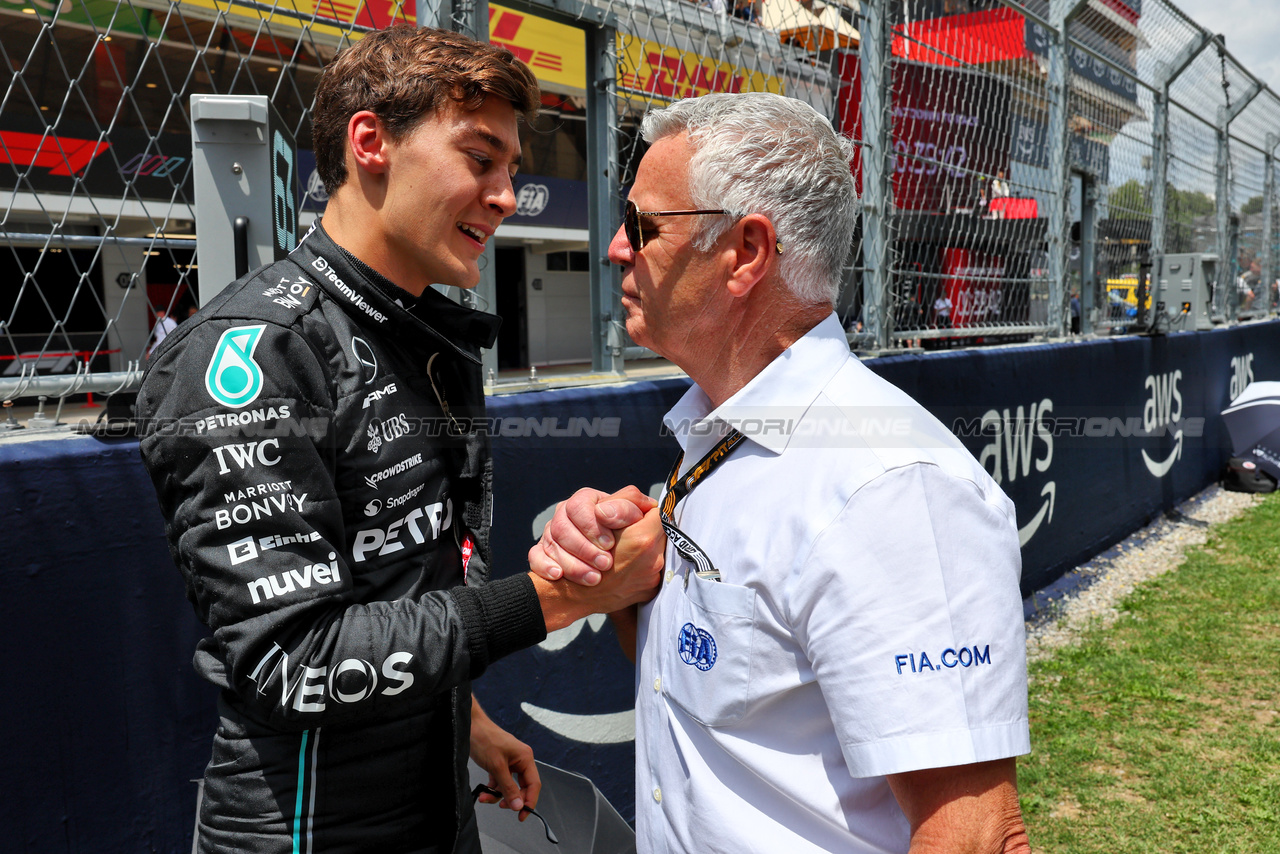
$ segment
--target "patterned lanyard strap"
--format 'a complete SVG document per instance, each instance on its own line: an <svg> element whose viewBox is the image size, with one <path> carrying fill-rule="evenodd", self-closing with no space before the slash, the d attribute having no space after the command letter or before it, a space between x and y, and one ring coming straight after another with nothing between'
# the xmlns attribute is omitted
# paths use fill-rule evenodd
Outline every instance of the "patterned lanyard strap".
<svg viewBox="0 0 1280 854"><path fill-rule="evenodd" d="M693 490L696 485L722 463L745 437L736 430L732 430L681 479L678 475L684 456L683 451L677 458L667 480L667 490L660 507L660 517L668 539L678 552L697 567L696 572L700 578L721 582L721 575L701 548L674 524L673 515L676 505Z"/></svg>

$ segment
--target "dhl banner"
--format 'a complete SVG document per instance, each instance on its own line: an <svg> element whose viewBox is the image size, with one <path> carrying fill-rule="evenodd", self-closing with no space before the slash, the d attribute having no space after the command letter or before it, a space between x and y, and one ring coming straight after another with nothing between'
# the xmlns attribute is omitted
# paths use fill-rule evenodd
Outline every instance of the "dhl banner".
<svg viewBox="0 0 1280 854"><path fill-rule="evenodd" d="M539 81L559 91L568 90L583 92L586 86L585 37L582 29L557 23L490 3L489 8L490 42L507 48L532 69Z"/></svg>
<svg viewBox="0 0 1280 854"><path fill-rule="evenodd" d="M237 2L233 0L178 0L183 7L192 7L236 18L266 21L273 28L277 27L298 32L305 27L311 35L329 36L336 41L344 37L359 38L359 33L349 33L349 24L378 29L399 23L417 23L416 0L279 0L275 2ZM162 0L138 0L135 5L165 8L169 5Z"/></svg>
<svg viewBox="0 0 1280 854"><path fill-rule="evenodd" d="M785 94L784 83L780 78L758 72L752 72L726 62L720 62L698 54L619 32L617 38L619 60L618 79L619 87L632 93L642 93L673 99L693 97L716 92L738 92L763 91Z"/></svg>

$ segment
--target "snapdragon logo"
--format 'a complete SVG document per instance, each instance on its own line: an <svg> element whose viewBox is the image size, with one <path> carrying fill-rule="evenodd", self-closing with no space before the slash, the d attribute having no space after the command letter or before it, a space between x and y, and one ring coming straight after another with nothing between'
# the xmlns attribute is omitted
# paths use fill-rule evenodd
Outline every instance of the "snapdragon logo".
<svg viewBox="0 0 1280 854"><path fill-rule="evenodd" d="M223 333L216 346L206 374L206 389L214 400L232 408L240 408L248 405L256 399L262 388L262 376L260 368L252 357L266 325L231 327Z"/></svg>
<svg viewBox="0 0 1280 854"><path fill-rule="evenodd" d="M405 531L419 546L428 540L419 522L424 520L430 524L430 536L432 540L438 539L442 530L448 530L452 521L452 504L449 498L443 502L436 502L411 511L385 528L376 528L361 530L355 536L352 551L352 563L362 563L372 555L383 556L405 549L407 545L400 538Z"/></svg>
<svg viewBox="0 0 1280 854"><path fill-rule="evenodd" d="M1026 409L1020 404L1016 409L990 410L983 415L981 425L983 435L991 435L991 440L979 453L979 461L999 485L1031 476L1032 469L1041 474L1048 472L1052 464L1054 451L1052 411L1053 400L1046 398ZM1035 535L1043 523L1051 524L1056 497L1056 482L1050 479L1041 487L1040 496L1044 500L1037 512L1028 523L1019 529L1019 541L1024 547Z"/></svg>
<svg viewBox="0 0 1280 854"><path fill-rule="evenodd" d="M1182 454L1184 441L1182 422L1184 410L1182 397L1179 386L1182 376L1181 369L1162 374L1150 375L1143 381L1147 396L1143 410L1143 429L1151 435L1161 428L1174 428L1174 447L1166 458L1158 461L1152 459L1144 448L1141 452L1144 464L1152 476L1161 478L1167 475Z"/></svg>

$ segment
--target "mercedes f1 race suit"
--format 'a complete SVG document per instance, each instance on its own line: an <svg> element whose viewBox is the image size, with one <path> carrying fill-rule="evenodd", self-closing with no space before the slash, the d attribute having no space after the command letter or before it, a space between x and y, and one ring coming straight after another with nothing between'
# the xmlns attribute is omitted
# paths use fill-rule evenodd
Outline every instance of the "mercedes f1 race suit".
<svg viewBox="0 0 1280 854"><path fill-rule="evenodd" d="M142 456L157 489L172 554L197 614L213 632L196 647L196 671L220 688L220 722L206 774L198 826L200 851L307 852L434 852L478 850L468 779L470 684L493 660L544 639L546 631L536 591L526 574L488 580L491 466L483 413L480 350L495 340L498 318L459 306L430 289L416 300L339 247L318 227L289 257L236 281L166 339L152 358L137 403L143 426Z"/></svg>

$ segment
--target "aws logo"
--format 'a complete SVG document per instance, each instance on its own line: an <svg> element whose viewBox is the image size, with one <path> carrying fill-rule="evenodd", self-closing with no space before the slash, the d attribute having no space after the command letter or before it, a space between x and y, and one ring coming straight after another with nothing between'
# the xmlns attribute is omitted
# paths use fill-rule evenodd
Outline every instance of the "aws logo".
<svg viewBox="0 0 1280 854"><path fill-rule="evenodd" d="M1161 374L1149 375L1144 382L1146 397L1143 409L1143 430L1149 435L1159 435L1171 431L1174 438L1174 446L1167 458L1158 461L1152 459L1145 449L1141 451L1144 463L1153 477L1161 478L1167 475L1182 454L1184 442L1184 433L1182 426L1184 411L1183 401L1179 385L1182 379L1181 369Z"/></svg>
<svg viewBox="0 0 1280 854"><path fill-rule="evenodd" d="M1230 401L1235 401L1254 380L1253 366L1254 354L1250 352L1231 359Z"/></svg>
<svg viewBox="0 0 1280 854"><path fill-rule="evenodd" d="M1048 472L1053 462L1054 434L1052 417L1053 400L1046 398L1026 409L1020 404L1016 409L990 410L983 414L981 424L982 434L991 440L979 453L979 462L999 485L1030 477L1033 469L1038 475ZM1056 498L1056 482L1051 480L1043 485L1039 495L1045 500L1032 519L1019 530L1020 545L1026 546L1043 524L1051 524Z"/></svg>

